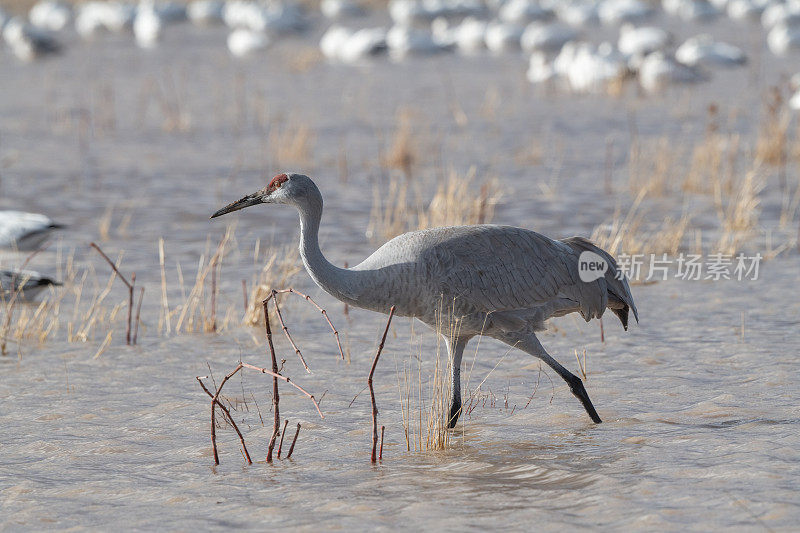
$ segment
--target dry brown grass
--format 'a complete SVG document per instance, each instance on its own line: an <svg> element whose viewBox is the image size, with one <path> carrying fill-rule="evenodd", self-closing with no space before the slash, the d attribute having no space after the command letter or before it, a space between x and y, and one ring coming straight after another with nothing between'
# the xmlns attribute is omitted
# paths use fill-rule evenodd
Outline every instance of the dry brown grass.
<svg viewBox="0 0 800 533"><path fill-rule="evenodd" d="M63 287L51 287L48 293L44 294L39 302L2 301L0 308L2 323L0 334L4 355L9 342L16 345L18 354L21 358L24 346L38 346L48 341L57 339L72 343L87 343L102 339L107 347L114 329L125 322L127 298L123 298L115 302L110 300L116 274L111 272L105 283L101 282L92 264L80 271L75 267L74 250L63 261L59 250L57 263L64 266L60 273ZM122 261L121 253L115 263L119 267Z"/></svg>
<svg viewBox="0 0 800 533"><path fill-rule="evenodd" d="M194 284L185 300L176 306L166 317L168 321L173 314L177 317L174 326L174 333L210 332L225 329L230 322L230 314L226 315L222 323L218 322L215 306L219 283L213 284L207 289L205 284L211 281L212 276L219 280L222 264L228 244L233 236L233 227L229 226L220 241L214 253L206 260L205 255L200 258Z"/></svg>
<svg viewBox="0 0 800 533"><path fill-rule="evenodd" d="M418 161L418 148L412 130L412 121L413 115L411 111L407 109L402 109L397 112L397 123L391 145L383 158L382 164L391 169L401 170L407 179L410 179L413 165Z"/></svg>
<svg viewBox="0 0 800 533"><path fill-rule="evenodd" d="M284 63L290 71L298 73L306 73L323 61L324 57L318 47L312 46L302 46L293 42L292 47L286 50L282 55L282 59Z"/></svg>
<svg viewBox="0 0 800 533"><path fill-rule="evenodd" d="M264 326L263 308L261 302L269 296L272 290L291 286L293 278L302 270L297 247L287 247L269 252L264 265L260 272L255 276L250 285L247 305L242 322L246 325L253 326ZM275 296L280 301L286 295L280 294Z"/></svg>
<svg viewBox="0 0 800 533"><path fill-rule="evenodd" d="M308 167L312 166L312 159L314 136L308 124L296 122L281 124L274 124L269 133L268 142L273 168Z"/></svg>
<svg viewBox="0 0 800 533"><path fill-rule="evenodd" d="M641 206L647 195L647 189L642 189L625 215L618 209L610 221L595 228L590 240L614 256L623 253L631 255L640 254L676 254L681 248L691 227L692 216L685 212L680 218L666 217L657 225L645 223L650 214Z"/></svg>
<svg viewBox="0 0 800 533"><path fill-rule="evenodd" d="M488 223L493 219L495 207L502 196L498 180L493 177L478 184L476 167L472 166L463 177L455 169L451 168L445 181L439 184L434 195L429 201L424 199L422 191L427 188L396 176L390 178L387 188L375 187L374 197L367 234L374 242L384 241L407 231L443 226Z"/></svg>
<svg viewBox="0 0 800 533"><path fill-rule="evenodd" d="M685 158L682 149L665 136L652 143L633 142L631 146L629 164L629 187L633 195L639 194L641 190L646 190L649 196L660 197L665 196L675 189L675 183L681 173L680 164Z"/></svg>
<svg viewBox="0 0 800 533"><path fill-rule="evenodd" d="M518 149L515 155L515 160L519 166L524 166L541 165L544 159L545 149L539 137L533 137L523 146Z"/></svg>
<svg viewBox="0 0 800 533"><path fill-rule="evenodd" d="M452 366L441 334L446 334L452 339L458 336L461 322L453 320L446 324L442 320L443 315L440 308L437 321L435 359L423 365L421 338L415 333L413 322L410 338L411 348L408 359L403 362L402 377L398 368L398 391L401 409L402 422L407 451L428 451L445 450L451 446L453 431L448 426L450 411L451 383ZM466 422L466 417L462 414L460 421L462 428ZM433 364L433 369L422 367Z"/></svg>
<svg viewBox="0 0 800 533"><path fill-rule="evenodd" d="M783 94L779 88L773 87L769 91L764 104L764 112L759 130L759 135L756 141L756 158L758 162L778 166L782 166L786 164L788 153L788 133L791 116L785 108Z"/></svg>
<svg viewBox="0 0 800 533"><path fill-rule="evenodd" d="M660 176L647 181L638 182L637 195L626 213L617 210L611 220L595 228L591 238L597 245L613 254L677 254L692 244L690 237L700 238L703 229L693 226L694 216L685 210L680 217L668 216L654 224L652 212L657 200L662 204L669 199L653 193L654 189L661 192L672 190L658 188L663 180ZM729 156L717 157L727 151L718 151L712 159L715 163L703 166L705 179L699 180L694 177L687 177L682 188L713 195L713 203L709 207L716 210L719 224L715 231L718 236L710 251L732 254L740 250L743 245L756 234L759 224L761 199L760 195L765 186L765 175L758 164L743 175L734 174L735 162L721 164ZM800 192L796 192L797 200L784 199L784 209L786 220L791 222L800 202ZM727 148L735 151L737 160L741 155L740 150L729 147L738 144L738 139ZM695 252L702 253L702 241L695 246Z"/></svg>
<svg viewBox="0 0 800 533"><path fill-rule="evenodd" d="M721 236L715 248L722 254L733 254L738 251L742 243L752 236L758 226L760 211L760 201L759 194L763 190L765 183L762 173L757 169L751 169L737 185L733 194L723 198L720 190L718 194L717 201L721 230Z"/></svg>
<svg viewBox="0 0 800 533"><path fill-rule="evenodd" d="M708 133L704 139L693 148L690 167L681 185L681 189L686 192L712 194L718 187L729 193L732 189L736 167L741 155L741 143L738 135L725 135L717 133Z"/></svg>

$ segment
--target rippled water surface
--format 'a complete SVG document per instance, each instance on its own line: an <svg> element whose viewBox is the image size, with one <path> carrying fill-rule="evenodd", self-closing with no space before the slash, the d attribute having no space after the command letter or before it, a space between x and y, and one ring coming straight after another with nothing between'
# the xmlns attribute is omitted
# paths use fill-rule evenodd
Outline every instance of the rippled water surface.
<svg viewBox="0 0 800 533"><path fill-rule="evenodd" d="M0 524L8 530L83 527L168 528L437 529L602 527L671 530L793 530L800 519L800 387L797 382L800 264L795 251L763 264L758 281L670 281L632 287L642 321L627 332L607 316L603 343L597 324L566 316L541 338L551 353L575 372L574 349L587 351L587 389L605 423L595 426L553 372L539 374L538 362L493 341L471 342L465 356L470 391L481 384L479 404L451 435L445 451L406 451L399 382L407 375L427 393L436 353L435 335L403 318L394 321L375 377L381 424L387 427L383 462L370 465L370 405L364 384L385 317L354 309L346 319L340 304L313 287L303 272L296 283L324 304L341 333L352 362L342 362L317 312L287 299L285 316L313 371L305 374L284 339L276 340L287 374L322 399L323 421L316 416L307 400L283 385L281 414L303 425L293 457L266 464L271 381L250 371L234 377L225 388L256 463L245 465L233 430L219 429L221 465L214 468L210 442L210 405L194 378L212 371L216 382L240 359L267 366L261 330L229 325L221 334L164 335L158 327L160 282L157 239L166 239L170 299L177 300L176 262L192 280L200 257L230 223L238 225L220 284L220 309L241 309L241 279L253 276L252 250L258 237L267 249L295 242L297 217L289 208L263 206L209 223L208 214L258 187L288 164L270 149L270 124L308 125L313 135L312 152L301 169L316 177L326 201L321 243L332 262L355 264L375 247L365 237L375 182L386 177L378 162L394 134L398 108L415 116L419 176L432 184L443 165L497 176L504 192L495 221L533 228L554 237L588 233L627 202L627 159L633 123L642 137L693 140L704 132L708 103L715 102L730 115L730 127L746 136L755 133L762 94L784 71L766 55L745 71L717 73L711 83L649 99L546 95L526 84L523 57L434 58L348 69L319 63L300 73L288 58L293 46L313 46L313 39L291 41L247 62L235 62L226 55L223 30L176 29L157 52L144 53L123 38L109 37L101 44L72 43L63 58L24 66L3 55L0 103L0 207L45 212L69 226L49 248L32 259L32 266L53 273L73 248L76 265L96 268L96 284L105 285L105 266L86 244L102 237L101 219L112 206L110 238L100 244L112 254L125 250L122 267L146 287L139 347L124 347L124 324L116 317L111 345L95 359L106 333L102 327L85 342L66 343L65 325L45 344L13 345L0 362ZM171 106L180 106L189 122L186 132L163 127ZM614 194L602 192L608 142L612 144ZM537 163L522 162L517 154L531 142L540 142L544 152ZM769 189L765 190L764 226L777 224ZM745 46L752 40L723 25L723 34ZM25 257L6 253L3 263L20 264ZM111 299L124 302L124 292L115 284ZM456 103L468 120L457 120Z"/></svg>

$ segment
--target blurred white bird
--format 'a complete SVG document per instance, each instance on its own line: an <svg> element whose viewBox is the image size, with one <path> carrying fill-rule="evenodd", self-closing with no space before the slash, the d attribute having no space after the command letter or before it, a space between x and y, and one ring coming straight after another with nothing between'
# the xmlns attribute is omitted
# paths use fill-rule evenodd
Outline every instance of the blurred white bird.
<svg viewBox="0 0 800 533"><path fill-rule="evenodd" d="M387 29L380 27L375 28L363 28L356 31L346 40L340 48L338 54L338 59L343 62L348 63L353 63L378 54L387 50Z"/></svg>
<svg viewBox="0 0 800 533"><path fill-rule="evenodd" d="M425 55L440 52L446 49L446 48L435 42L430 31L410 27L396 24L388 32L386 38L386 43L392 57L397 58L402 58L408 55Z"/></svg>
<svg viewBox="0 0 800 533"><path fill-rule="evenodd" d="M30 61L43 56L60 52L61 46L56 39L51 36L49 32L33 26L20 17L15 17L5 23L3 30L3 38L14 54L19 59L23 61Z"/></svg>
<svg viewBox="0 0 800 533"><path fill-rule="evenodd" d="M136 6L118 1L91 1L80 5L75 21L75 29L82 38L89 39L101 31L107 31L117 33L132 28L136 13Z"/></svg>
<svg viewBox="0 0 800 533"><path fill-rule="evenodd" d="M320 4L320 9L323 15L329 19L333 19L349 17L358 17L366 15L366 10L358 3L352 0L322 0Z"/></svg>
<svg viewBox="0 0 800 533"><path fill-rule="evenodd" d="M636 56L644 56L656 51L665 49L671 43L671 37L669 33L661 28L653 26L634 27L632 24L623 24L620 28L618 44L618 48L621 53L629 57Z"/></svg>
<svg viewBox="0 0 800 533"><path fill-rule="evenodd" d="M734 67L744 65L747 60L745 53L737 47L726 43L714 41L710 35L705 34L687 39L676 51L675 56L678 61L688 66L722 67Z"/></svg>
<svg viewBox="0 0 800 533"><path fill-rule="evenodd" d="M153 0L141 0L133 26L134 35L137 45L142 48L154 48L160 40L164 24L159 14L156 10Z"/></svg>
<svg viewBox="0 0 800 533"><path fill-rule="evenodd" d="M72 21L72 8L66 4L56 0L42 0L35 4L30 10L28 16L30 22L35 26L42 29L54 32L58 32L64 29Z"/></svg>
<svg viewBox="0 0 800 533"><path fill-rule="evenodd" d="M226 3L223 12L223 19L226 25L232 28L245 28L258 32L281 33L289 33L301 31L308 26L301 6L291 2L279 2L264 4L241 0L233 0Z"/></svg>
<svg viewBox="0 0 800 533"><path fill-rule="evenodd" d="M520 41L523 32L523 28L515 23L511 23L496 21L492 21L487 26L485 36L486 47L493 53L502 53L521 49Z"/></svg>
<svg viewBox="0 0 800 533"><path fill-rule="evenodd" d="M227 45L231 54L236 57L242 57L250 54L256 51L264 49L269 45L269 39L266 34L254 30L243 28L239 28L232 31L227 38Z"/></svg>
<svg viewBox="0 0 800 533"><path fill-rule="evenodd" d="M612 84L620 82L626 75L628 71L624 57L609 43L603 43L596 47L588 43L575 44L571 42L566 44L554 63L557 72L563 72L572 91L582 93L601 93L607 91Z"/></svg>
<svg viewBox="0 0 800 533"><path fill-rule="evenodd" d="M800 71L792 76L790 80L790 84L794 93L790 98L788 103L790 108L796 111L800 111Z"/></svg>
<svg viewBox="0 0 800 533"><path fill-rule="evenodd" d="M550 21L554 16L553 11L541 7L539 3L534 0L508 0L502 5L498 11L498 18L503 22L520 25L525 25L534 21Z"/></svg>
<svg viewBox="0 0 800 533"><path fill-rule="evenodd" d="M705 79L699 72L691 67L681 64L663 52L659 51L651 54L644 58L639 68L639 82L644 89L649 92L657 92L662 90L671 85L687 84L699 82Z"/></svg>
<svg viewBox="0 0 800 533"><path fill-rule="evenodd" d="M387 32L383 27L373 28L363 28L359 30L353 30L337 25L332 25L320 39L320 48L324 56L331 60L347 63L354 63L387 50Z"/></svg>
<svg viewBox="0 0 800 533"><path fill-rule="evenodd" d="M704 22L708 22L719 16L720 12L716 7L706 0L662 0L662 7L667 14L680 18L687 21Z"/></svg>
<svg viewBox="0 0 800 533"><path fill-rule="evenodd" d="M800 1L770 4L763 12L761 18L762 25L765 29L770 30L779 23L783 23L789 26L795 26L800 25Z"/></svg>
<svg viewBox="0 0 800 533"><path fill-rule="evenodd" d="M591 26L596 26L599 22L598 8L596 4L592 2L564 2L556 5L556 14L561 21L575 28L585 28Z"/></svg>
<svg viewBox="0 0 800 533"><path fill-rule="evenodd" d="M727 5L727 14L732 19L742 21L759 22L763 12L770 2L769 0L730 0Z"/></svg>
<svg viewBox="0 0 800 533"><path fill-rule="evenodd" d="M194 24L200 26L208 26L214 24L218 24L223 22L222 15L225 3L220 0L195 0L187 6L187 18Z"/></svg>
<svg viewBox="0 0 800 533"><path fill-rule="evenodd" d="M26 270L0 269L0 294L4 302L8 302L16 295L16 301L29 302L33 300L45 289L50 286L61 286L62 283L46 277L35 271Z"/></svg>
<svg viewBox="0 0 800 533"><path fill-rule="evenodd" d="M601 22L605 25L613 25L623 23L632 23L636 24L643 23L653 15L655 11L651 5L639 0L605 0L600 3L598 10L598 14Z"/></svg>
<svg viewBox="0 0 800 533"><path fill-rule="evenodd" d="M542 52L534 52L531 56L529 62L529 67L526 74L527 79L532 83L537 84L542 84L549 83L556 80L558 76L552 63L547 58L546 54Z"/></svg>
<svg viewBox="0 0 800 533"><path fill-rule="evenodd" d="M547 53L558 53L565 44L578 38L578 31L569 26L559 23L551 23L533 22L526 27L521 37L520 41L522 49L527 52L539 51Z"/></svg>
<svg viewBox="0 0 800 533"><path fill-rule="evenodd" d="M11 210L2 210L0 214L0 247L25 251L36 250L44 243L53 231L64 227L45 215Z"/></svg>
<svg viewBox="0 0 800 533"><path fill-rule="evenodd" d="M767 37L768 46L771 52L776 55L785 55L791 52L800 52L800 26L791 26L784 23L778 23L770 31Z"/></svg>

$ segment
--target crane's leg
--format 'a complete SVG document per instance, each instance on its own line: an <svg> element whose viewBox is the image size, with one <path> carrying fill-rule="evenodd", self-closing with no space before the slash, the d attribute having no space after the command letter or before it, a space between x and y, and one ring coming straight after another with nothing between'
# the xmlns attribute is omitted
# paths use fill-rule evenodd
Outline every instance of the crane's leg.
<svg viewBox="0 0 800 533"><path fill-rule="evenodd" d="M442 335L446 344L451 368L451 394L450 409L448 421L448 427L454 428L461 413L462 406L461 397L461 387L460 378L461 364L464 348L471 337L461 337L451 338L447 335Z"/></svg>
<svg viewBox="0 0 800 533"><path fill-rule="evenodd" d="M570 372L549 355L534 334L525 334L503 333L493 337L534 356L542 360L562 377L570 387L571 391L580 401L593 422L598 423L602 422L591 401L580 378Z"/></svg>

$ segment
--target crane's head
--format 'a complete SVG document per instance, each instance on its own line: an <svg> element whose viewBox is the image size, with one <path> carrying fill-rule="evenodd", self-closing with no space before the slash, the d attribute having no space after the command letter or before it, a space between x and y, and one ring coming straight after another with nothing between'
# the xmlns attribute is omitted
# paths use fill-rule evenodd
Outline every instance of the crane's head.
<svg viewBox="0 0 800 533"><path fill-rule="evenodd" d="M251 206L264 203L273 203L295 205L297 206L305 202L318 199L321 204L321 196L316 186L310 178L304 175L295 173L282 173L271 179L267 186L224 207L215 212L210 218L214 218L229 213Z"/></svg>

